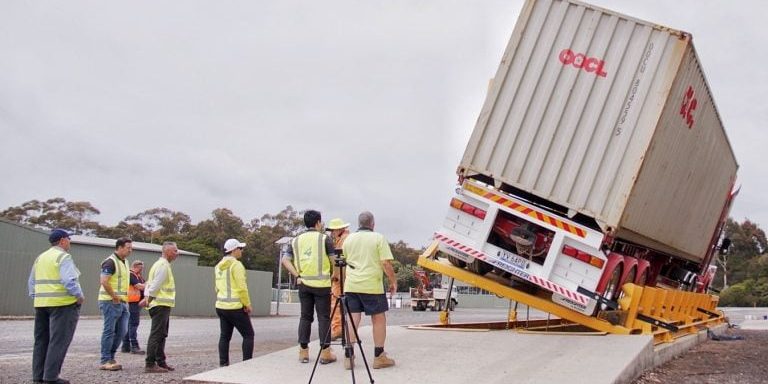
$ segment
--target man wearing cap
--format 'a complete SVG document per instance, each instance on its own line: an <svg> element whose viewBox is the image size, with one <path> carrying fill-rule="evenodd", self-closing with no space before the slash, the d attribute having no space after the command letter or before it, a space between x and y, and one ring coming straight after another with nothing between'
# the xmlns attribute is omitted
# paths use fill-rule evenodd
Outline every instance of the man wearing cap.
<svg viewBox="0 0 768 384"><path fill-rule="evenodd" d="M49 236L49 243L53 246L37 257L31 271L28 282L28 295L34 299L35 315L32 373L34 383L48 383L67 384L70 382L59 377L62 365L76 328L79 317L80 308L85 299L79 281L79 272L69 252L70 246L70 234L62 229L54 229Z"/></svg>
<svg viewBox="0 0 768 384"><path fill-rule="evenodd" d="M126 263L126 259L132 251L132 240L126 237L122 237L116 240L114 252L101 263L100 287L98 299L100 311L103 317L103 326L101 342L100 370L115 371L121 370L122 366L115 361L115 354L126 333L130 316L128 306L128 291L130 279L130 274Z"/></svg>
<svg viewBox="0 0 768 384"><path fill-rule="evenodd" d="M308 346L311 334L311 326L314 320L313 312L317 312L318 322L318 331L321 349L319 360L320 364L327 364L336 361L336 357L333 353L330 344L330 307L332 262L330 256L334 251L333 241L323 231L323 225L320 212L313 210L307 210L304 215L304 222L307 230L293 239L292 246L288 249L282 262L285 267L295 278L298 286L301 312L298 330L299 354L299 361L303 363L309 362L309 350Z"/></svg>
<svg viewBox="0 0 768 384"><path fill-rule="evenodd" d="M219 366L229 366L229 347L234 328L236 328L242 337L242 347L243 361L251 359L253 354L254 344L254 332L250 318L252 310L246 279L246 272L245 268L240 260L242 256L245 244L236 239L228 239L224 245L224 256L214 269L216 297L215 309L220 321L220 335L218 347L219 353Z"/></svg>
<svg viewBox="0 0 768 384"><path fill-rule="evenodd" d="M148 308L151 320L151 329L146 348L145 373L165 373L176 369L166 363L165 342L168 334L171 309L175 306L175 281L171 267L171 263L178 257L178 249L175 242L165 241L162 246L162 255L153 265L150 269L144 293L145 297L140 301L139 306Z"/></svg>
<svg viewBox="0 0 768 384"><path fill-rule="evenodd" d="M142 355L145 353L139 346L137 334L137 330L140 323L141 309L138 304L143 297L143 291L145 287L145 281L142 275L144 265L142 260L134 260L131 265L129 287L128 291L129 319L128 331L126 333L122 343L122 352Z"/></svg>
<svg viewBox="0 0 768 384"><path fill-rule="evenodd" d="M333 297L331 301L331 337L333 341L341 336L342 332L342 327L341 322L342 312L341 308L337 308L334 313L333 307L337 298L341 296L341 283L338 277L340 274L340 268L335 266L334 267L331 290ZM336 257L342 257L343 252L342 250L343 242L349 234L349 223L345 223L341 218L334 218L329 223L328 228L331 232L331 236L334 246Z"/></svg>
<svg viewBox="0 0 768 384"><path fill-rule="evenodd" d="M383 286L383 272L387 275L389 283L389 293L394 294L397 290L397 280L390 260L394 260L389 244L382 234L374 232L374 217L372 213L365 211L358 216L359 227L358 231L349 235L343 243L343 252L350 267L347 271L344 289L347 303L353 319L355 330L359 326L362 311L370 316L373 330L374 354L373 369L389 367L395 365L395 361L389 357L384 350L386 335L386 313L388 305ZM345 357L345 368L350 369L354 364L354 355ZM356 342L353 331L350 335L351 342Z"/></svg>

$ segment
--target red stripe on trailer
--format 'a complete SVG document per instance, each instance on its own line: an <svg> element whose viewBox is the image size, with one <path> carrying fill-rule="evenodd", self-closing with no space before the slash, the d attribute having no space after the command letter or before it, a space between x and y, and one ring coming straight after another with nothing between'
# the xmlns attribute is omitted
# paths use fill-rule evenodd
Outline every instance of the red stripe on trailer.
<svg viewBox="0 0 768 384"><path fill-rule="evenodd" d="M584 305L588 304L588 298L580 294L573 292L550 281L534 275L529 275L528 281L533 283L552 292L558 293ZM439 233L435 233L434 238L465 252L480 260L484 260L488 257L481 251L476 250L451 239L446 236Z"/></svg>

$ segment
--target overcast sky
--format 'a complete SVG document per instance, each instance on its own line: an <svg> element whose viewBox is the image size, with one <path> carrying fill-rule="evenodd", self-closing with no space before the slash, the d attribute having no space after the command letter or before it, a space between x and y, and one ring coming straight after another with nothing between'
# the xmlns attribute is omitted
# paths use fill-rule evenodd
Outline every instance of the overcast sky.
<svg viewBox="0 0 768 384"><path fill-rule="evenodd" d="M85 1L47 2L4 0L0 6L0 209L35 199L61 198L89 201L103 212L95 219L111 226L126 216L159 206L191 214L194 223L207 218L215 207L228 207L245 221L292 206L299 210L320 209L326 221L338 215L353 223L361 210L371 210L377 217L377 228L392 241L401 239L416 247L426 245L441 223L456 184L455 171L523 2L519 0L491 1L137 1L125 2ZM593 4L691 33L740 166L741 193L731 214L736 220L751 219L767 227L768 205L763 197L767 180L763 157L768 149L768 70L767 2L593 0Z"/></svg>

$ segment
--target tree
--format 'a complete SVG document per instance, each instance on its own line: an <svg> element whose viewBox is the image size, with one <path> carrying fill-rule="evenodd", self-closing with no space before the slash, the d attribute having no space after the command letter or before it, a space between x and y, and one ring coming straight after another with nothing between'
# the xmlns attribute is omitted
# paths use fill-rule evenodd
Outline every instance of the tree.
<svg viewBox="0 0 768 384"><path fill-rule="evenodd" d="M764 232L758 225L747 219L741 224L729 218L724 229L724 237L731 239L731 245L727 251L722 254L718 254L716 260L720 268L717 275L722 277L723 284L722 288L728 288L729 282L737 283L747 279L750 269L749 261L765 253L768 248L768 241Z"/></svg>
<svg viewBox="0 0 768 384"><path fill-rule="evenodd" d="M170 210L166 208L153 208L125 218L121 223L141 226L148 235L143 237L148 238L150 243L153 243L155 236L166 237L174 235L187 234L191 228L191 219L187 214Z"/></svg>
<svg viewBox="0 0 768 384"><path fill-rule="evenodd" d="M199 265L213 266L217 263L222 252L224 242L229 238L244 239L247 232L242 220L238 217L230 210L226 208L219 208L212 211L212 218L201 222L191 228L189 238L190 242L183 242L184 246L191 245L202 245L217 251L213 253L206 252L205 256L202 252L198 262Z"/></svg>
<svg viewBox="0 0 768 384"><path fill-rule="evenodd" d="M277 276L280 248L275 242L284 237L293 237L299 234L304 228L302 214L288 205L287 207L275 215L265 214L260 218L252 220L249 226L252 232L248 236L247 242L249 245L245 250L250 252L251 262L252 269L255 269L273 272L273 284L277 284Z"/></svg>
<svg viewBox="0 0 768 384"><path fill-rule="evenodd" d="M98 222L94 221L93 217L99 215L100 211L88 202L82 201L69 202L59 196L42 202L37 200L30 200L17 207L10 207L0 213L1 216L13 221L47 230L58 228L68 229L76 234L91 235L100 229Z"/></svg>
<svg viewBox="0 0 768 384"><path fill-rule="evenodd" d="M412 265L416 264L418 258L421 252L418 250L409 247L404 241L401 240L394 243L390 243L390 248L395 259L404 265Z"/></svg>

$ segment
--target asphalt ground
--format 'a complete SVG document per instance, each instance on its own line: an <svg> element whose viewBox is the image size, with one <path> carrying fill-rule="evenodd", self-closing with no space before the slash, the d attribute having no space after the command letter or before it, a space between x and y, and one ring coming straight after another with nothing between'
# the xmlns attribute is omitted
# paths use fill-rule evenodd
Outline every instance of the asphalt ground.
<svg viewBox="0 0 768 384"><path fill-rule="evenodd" d="M213 369L218 368L219 318L188 318L172 317L166 347L169 364L175 367L176 371L165 374L147 374L143 372L144 363L143 356L118 352L116 359L123 367L123 371L111 372L99 370L99 358L102 321L100 317L82 317L79 322L62 369L61 377L76 383L181 383L182 378ZM0 321L0 384L31 383L31 364L33 340L33 319L5 319ZM254 358L296 345L299 308L297 304L281 303L279 316L257 317L252 318L255 334ZM502 321L506 320L507 308L477 309L458 308L450 315L453 322ZM438 312L414 312L408 308L392 309L388 312L388 325L428 324L438 322ZM241 360L241 338L236 331L231 344L230 360L233 364ZM141 347L145 346L149 332L150 320L146 315L142 320L138 331ZM531 318L541 318L546 315L532 309ZM313 328L313 339L317 337L316 324ZM362 325L369 324L366 318ZM519 315L524 316L524 308ZM274 302L272 312L275 313Z"/></svg>
<svg viewBox="0 0 768 384"><path fill-rule="evenodd" d="M143 374L144 356L118 353L117 359L124 367L123 371L109 372L99 370L99 350L102 322L99 317L81 318L66 359L61 376L75 383L181 383L182 378L218 368L218 355L217 348L219 329L218 318L172 318L166 348L169 363L178 369L174 372L163 374ZM0 383L31 383L31 359L33 340L33 319L5 319L0 322ZM295 346L298 320L298 305L282 303L280 307L280 316L256 317L252 319L255 331L255 343L254 358ZM472 309L459 307L451 316L452 322L505 321L508 308ZM388 325L428 324L438 322L438 312L416 312L404 308L389 310L388 315ZM768 313L767 307L727 310L732 322L739 323L748 317L757 317ZM241 339L236 331L231 343L231 363L235 363L241 360L240 344ZM139 331L139 337L143 348L149 332L149 318L144 316ZM531 319L547 318L545 314L531 309L530 315ZM526 308L522 305L518 311L518 320L525 319Z"/></svg>

